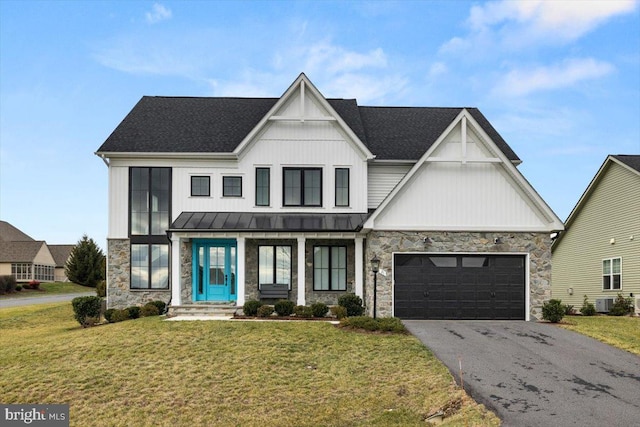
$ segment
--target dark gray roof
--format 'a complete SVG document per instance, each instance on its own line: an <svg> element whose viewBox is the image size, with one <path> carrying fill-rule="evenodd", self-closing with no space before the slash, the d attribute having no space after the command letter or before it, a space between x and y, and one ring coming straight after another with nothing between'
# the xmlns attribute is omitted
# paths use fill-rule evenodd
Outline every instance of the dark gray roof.
<svg viewBox="0 0 640 427"><path fill-rule="evenodd" d="M67 261L70 255L72 250L75 246L73 245L48 245L51 254L55 261L56 267L65 267Z"/></svg>
<svg viewBox="0 0 640 427"><path fill-rule="evenodd" d="M46 247L46 242L42 241L12 241L10 242L4 242L0 247L0 262L5 263L32 263L40 250L45 245Z"/></svg>
<svg viewBox="0 0 640 427"><path fill-rule="evenodd" d="M34 241L34 239L29 236L9 223L5 221L0 221L0 241Z"/></svg>
<svg viewBox="0 0 640 427"><path fill-rule="evenodd" d="M639 172L640 172L640 155L613 155L611 156L623 163L635 170Z"/></svg>
<svg viewBox="0 0 640 427"><path fill-rule="evenodd" d="M103 153L113 152L196 153L231 153L275 104L279 98L220 98L176 97L145 97L139 101L97 151ZM399 160L418 160L463 108L398 107L370 107L358 106L355 99L326 99L329 103L351 129L378 159ZM520 160L477 108L469 108L470 113L510 160Z"/></svg>
<svg viewBox="0 0 640 427"><path fill-rule="evenodd" d="M204 230L263 231L359 231L367 218L368 214L281 214L234 212L182 212L170 227L170 231Z"/></svg>

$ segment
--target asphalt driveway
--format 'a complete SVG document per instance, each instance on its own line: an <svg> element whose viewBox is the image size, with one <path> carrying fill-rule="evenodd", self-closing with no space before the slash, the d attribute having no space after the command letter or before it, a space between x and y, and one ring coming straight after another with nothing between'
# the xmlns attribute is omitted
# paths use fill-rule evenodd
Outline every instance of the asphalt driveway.
<svg viewBox="0 0 640 427"><path fill-rule="evenodd" d="M59 294L30 297L0 299L0 308L4 308L21 306L69 301L78 296L96 296L95 290L90 292L64 294Z"/></svg>
<svg viewBox="0 0 640 427"><path fill-rule="evenodd" d="M640 357L554 325L532 322L498 321L432 321L407 320L403 322L411 333L421 340L449 369L460 385L460 364L465 389L478 401L495 411L505 426L615 426L640 425Z"/></svg>

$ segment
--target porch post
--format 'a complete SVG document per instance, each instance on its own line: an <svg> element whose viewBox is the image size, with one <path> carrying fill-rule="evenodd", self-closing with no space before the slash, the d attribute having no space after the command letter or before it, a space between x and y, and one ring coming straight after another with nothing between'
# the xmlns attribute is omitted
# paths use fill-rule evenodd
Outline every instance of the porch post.
<svg viewBox="0 0 640 427"><path fill-rule="evenodd" d="M181 239L174 234L171 237L171 306L181 306L181 268L180 247Z"/></svg>
<svg viewBox="0 0 640 427"><path fill-rule="evenodd" d="M363 279L363 237L356 237L355 239L355 294L364 300L363 287L364 280Z"/></svg>
<svg viewBox="0 0 640 427"><path fill-rule="evenodd" d="M297 273L298 278L297 289L297 305L306 305L305 290L305 269L306 265L305 256L305 245L306 239L303 237L298 237L297 240L298 245L297 252Z"/></svg>
<svg viewBox="0 0 640 427"><path fill-rule="evenodd" d="M243 306L245 302L245 237L240 237L240 235L237 239L237 248L236 252L237 256L237 271L236 284L237 288L236 290L237 294L236 305L239 306Z"/></svg>

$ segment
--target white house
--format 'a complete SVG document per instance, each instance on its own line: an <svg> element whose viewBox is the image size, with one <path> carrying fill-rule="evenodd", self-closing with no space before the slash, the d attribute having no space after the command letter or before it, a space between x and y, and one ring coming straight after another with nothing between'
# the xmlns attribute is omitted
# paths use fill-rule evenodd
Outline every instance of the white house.
<svg viewBox="0 0 640 427"><path fill-rule="evenodd" d="M541 304L551 295L550 233L563 229L562 223L516 168L521 161L481 113L474 108L362 107L354 99L326 99L304 74L300 75L280 98L221 98L143 97L96 152L109 167L109 209L107 290L109 307L121 307L161 298L174 307L225 302L240 306L249 299L289 298L300 305L321 301L332 305L347 291L363 297L369 314L409 318L494 319L528 319L539 316ZM374 258L380 259L380 271L374 276L369 262Z"/></svg>

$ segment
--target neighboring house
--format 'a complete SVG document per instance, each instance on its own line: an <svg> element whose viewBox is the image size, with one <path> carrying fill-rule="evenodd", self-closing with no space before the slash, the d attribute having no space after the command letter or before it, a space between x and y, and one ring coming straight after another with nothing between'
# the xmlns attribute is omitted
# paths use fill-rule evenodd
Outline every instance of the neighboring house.
<svg viewBox="0 0 640 427"><path fill-rule="evenodd" d="M636 312L640 312L640 155L610 155L606 159L567 219L565 231L559 234L552 247L553 267L552 271L553 281L552 292L554 297L578 309L582 306L584 295L588 296L590 303L596 303L598 311L607 311L613 299L620 293L635 300Z"/></svg>
<svg viewBox="0 0 640 427"><path fill-rule="evenodd" d="M71 252L75 245L49 245L49 249L55 261L55 282L68 282L69 280L66 274L66 264Z"/></svg>
<svg viewBox="0 0 640 427"><path fill-rule="evenodd" d="M37 241L10 224L4 221L0 221L0 275L13 275L18 282L28 282L32 280L36 280L44 282L50 282L54 281L54 277L55 261L45 241Z"/></svg>
<svg viewBox="0 0 640 427"><path fill-rule="evenodd" d="M521 161L482 114L474 108L362 107L354 99L326 99L302 73L280 98L227 98L143 97L96 152L109 167L109 210L107 278L108 307L123 307L159 298L176 307L197 303L231 302L241 306L247 300L261 298L270 303L286 297L300 305L321 301L335 305L339 296L352 291L364 299L368 314L375 314L405 318L526 319L539 316L542 304L551 296L551 233L563 229L562 223L515 167ZM374 277L369 259L380 259L380 272Z"/></svg>

